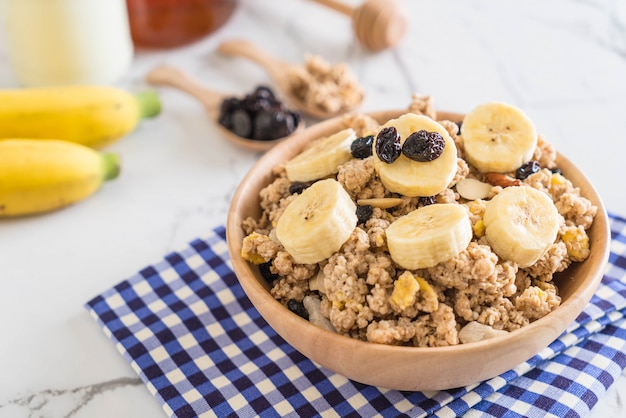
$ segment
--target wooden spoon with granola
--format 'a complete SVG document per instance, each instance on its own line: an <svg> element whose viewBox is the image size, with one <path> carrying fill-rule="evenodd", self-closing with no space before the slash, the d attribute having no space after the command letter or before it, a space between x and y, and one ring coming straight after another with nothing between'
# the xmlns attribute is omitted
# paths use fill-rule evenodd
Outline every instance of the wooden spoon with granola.
<svg viewBox="0 0 626 418"><path fill-rule="evenodd" d="M345 63L331 65L318 56L307 56L305 66L294 65L275 58L252 43L242 40L231 40L222 43L218 48L218 52L231 56L243 56L255 62L264 68L272 79L276 87L282 94L286 102L308 115L318 119L327 119L353 111L360 106L364 98L363 90Z"/></svg>

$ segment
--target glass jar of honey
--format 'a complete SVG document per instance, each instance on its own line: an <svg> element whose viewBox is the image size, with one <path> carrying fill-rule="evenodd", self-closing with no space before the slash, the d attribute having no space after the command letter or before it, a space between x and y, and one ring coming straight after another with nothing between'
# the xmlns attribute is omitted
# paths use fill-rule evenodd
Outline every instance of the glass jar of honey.
<svg viewBox="0 0 626 418"><path fill-rule="evenodd" d="M133 42L137 47L154 48L171 48L185 45L198 40L215 31L225 24L232 14L236 6L237 0L127 0L130 27Z"/></svg>

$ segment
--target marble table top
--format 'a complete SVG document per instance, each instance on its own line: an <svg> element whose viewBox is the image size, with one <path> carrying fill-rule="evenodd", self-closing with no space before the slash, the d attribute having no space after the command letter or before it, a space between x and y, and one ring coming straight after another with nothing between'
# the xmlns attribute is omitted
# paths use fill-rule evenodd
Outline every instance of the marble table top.
<svg viewBox="0 0 626 418"><path fill-rule="evenodd" d="M240 0L235 16L221 30L197 43L176 49L159 51L136 51L133 64L119 85L135 92L147 88L144 76L154 66L165 63L179 66L210 87L241 94L271 79L256 63L219 56L215 48L224 39L247 38L286 62L301 63L305 53L319 54L331 62L348 62L368 93L362 111L407 107L413 92L432 95L438 109L465 112L480 102L501 99L524 108L542 134L587 174L603 198L608 211L626 217L626 196L619 184L618 168L623 165L626 147L626 3L620 0L488 1L404 1L410 23L406 37L396 49L370 54L355 42L348 18L307 0L271 2ZM158 417L164 414L141 381L83 308L84 302L212 228L225 223L230 199L238 183L261 154L243 150L224 141L198 101L175 90L159 88L163 104L161 116L144 122L124 139L108 148L122 155L123 169L121 177L105 185L96 195L74 206L41 216L0 221L0 418L29 417ZM590 416L608 418L625 414L626 376L622 376L592 410ZM16 87L4 51L0 49L0 87Z"/></svg>

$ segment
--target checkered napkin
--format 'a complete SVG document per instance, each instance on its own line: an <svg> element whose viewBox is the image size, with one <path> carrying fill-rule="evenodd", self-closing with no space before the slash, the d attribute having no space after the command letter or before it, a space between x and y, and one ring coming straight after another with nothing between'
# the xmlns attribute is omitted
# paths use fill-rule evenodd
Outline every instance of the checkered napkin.
<svg viewBox="0 0 626 418"><path fill-rule="evenodd" d="M247 299L230 266L223 227L217 228L204 238L195 240L179 252L172 253L88 302L86 307L118 349L140 376L169 417L219 416L412 416L505 416L514 417L543 416L576 417L586 415L626 366L626 219L611 215L612 242L609 264L600 287L584 311L563 335L534 357L504 374L470 387L434 392L404 392L369 386L351 381L320 366L304 357L274 332Z"/></svg>

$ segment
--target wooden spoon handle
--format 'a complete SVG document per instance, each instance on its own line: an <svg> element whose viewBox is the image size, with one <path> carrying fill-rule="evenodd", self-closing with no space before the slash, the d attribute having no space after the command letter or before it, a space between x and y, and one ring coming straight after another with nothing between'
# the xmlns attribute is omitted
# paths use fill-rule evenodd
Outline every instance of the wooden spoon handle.
<svg viewBox="0 0 626 418"><path fill-rule="evenodd" d="M350 16L355 12L355 8L348 5L342 2L334 0L312 0L315 2L321 4L330 8L345 15Z"/></svg>
<svg viewBox="0 0 626 418"><path fill-rule="evenodd" d="M266 69L270 76L276 80L280 80L284 78L286 69L291 65L272 56L248 41L240 40L229 40L231 41L226 41L219 45L218 52L228 55L235 56L243 56L255 62Z"/></svg>
<svg viewBox="0 0 626 418"><path fill-rule="evenodd" d="M146 75L146 80L153 85L161 85L173 87L185 92L196 98L203 103L206 108L212 111L218 108L226 94L211 90L201 85L187 74L181 70L176 68L164 65L155 68Z"/></svg>

